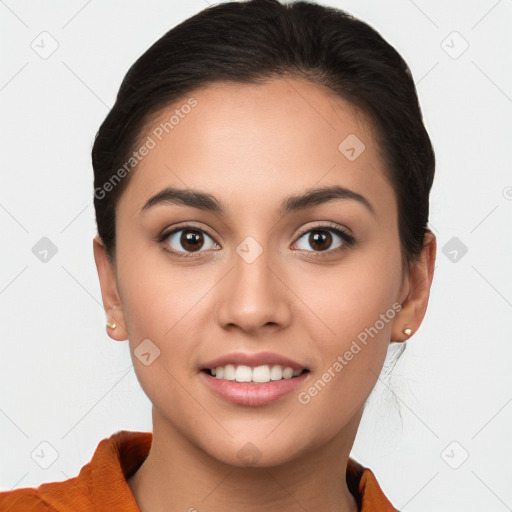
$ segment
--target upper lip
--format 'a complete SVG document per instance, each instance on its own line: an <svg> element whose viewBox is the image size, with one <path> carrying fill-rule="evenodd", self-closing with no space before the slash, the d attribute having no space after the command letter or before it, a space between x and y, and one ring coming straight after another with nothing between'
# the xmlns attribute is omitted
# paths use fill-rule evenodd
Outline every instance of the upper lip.
<svg viewBox="0 0 512 512"><path fill-rule="evenodd" d="M255 367L265 365L279 365L283 367L289 367L295 370L300 370L307 369L306 366L287 357L271 352L248 353L240 352L235 352L218 357L208 362L203 365L202 369L213 369L219 366L224 366L228 364L239 365L245 365L251 367Z"/></svg>

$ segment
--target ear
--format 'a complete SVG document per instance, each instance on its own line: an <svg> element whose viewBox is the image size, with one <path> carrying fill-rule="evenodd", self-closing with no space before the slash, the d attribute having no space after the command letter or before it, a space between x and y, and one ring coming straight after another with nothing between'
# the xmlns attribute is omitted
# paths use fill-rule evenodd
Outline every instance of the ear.
<svg viewBox="0 0 512 512"><path fill-rule="evenodd" d="M107 333L113 339L119 341L125 341L128 337L122 304L118 290L116 276L116 272L114 266L110 261L103 243L98 234L93 238L93 246L94 256L101 288L102 300L108 322L117 324L115 329L107 326Z"/></svg>
<svg viewBox="0 0 512 512"><path fill-rule="evenodd" d="M436 254L436 249L437 245L435 236L430 230L425 234L424 238L422 251L417 260L411 263L404 280L400 293L402 308L395 317L391 334L391 340L399 342L405 341L411 337L404 333L404 329L411 329L413 335L419 328L425 315L428 303L433 276Z"/></svg>

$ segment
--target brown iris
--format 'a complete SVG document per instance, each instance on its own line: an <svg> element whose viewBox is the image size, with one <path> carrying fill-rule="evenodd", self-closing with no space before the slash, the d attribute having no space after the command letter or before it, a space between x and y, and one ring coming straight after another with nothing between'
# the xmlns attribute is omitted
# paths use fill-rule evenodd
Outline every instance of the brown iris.
<svg viewBox="0 0 512 512"><path fill-rule="evenodd" d="M318 251L322 251L327 249L331 245L332 241L332 236L328 230L317 229L311 232L310 236L308 241L313 248ZM322 247L322 244L325 245L327 241L327 246ZM320 247L317 246L320 244Z"/></svg>
<svg viewBox="0 0 512 512"><path fill-rule="evenodd" d="M193 251L201 249L204 243L204 237L200 231L194 230L184 230L180 238L180 242L183 248L189 251Z"/></svg>

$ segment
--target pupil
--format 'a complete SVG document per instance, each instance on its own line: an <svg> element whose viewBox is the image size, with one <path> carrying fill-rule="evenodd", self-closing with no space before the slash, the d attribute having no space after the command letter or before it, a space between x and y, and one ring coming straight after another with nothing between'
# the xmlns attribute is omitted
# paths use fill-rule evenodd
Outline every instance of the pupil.
<svg viewBox="0 0 512 512"><path fill-rule="evenodd" d="M196 231L187 231L183 233L180 241L183 247L188 250L189 249L194 250L202 247L202 241L203 237Z"/></svg>
<svg viewBox="0 0 512 512"><path fill-rule="evenodd" d="M325 241L330 242L326 245L329 246L332 238L329 232L325 230L317 230L310 235L310 243L312 247L319 251L325 250L328 247L325 247ZM320 247L314 247L319 245L320 242ZM324 246L322 248L322 242Z"/></svg>

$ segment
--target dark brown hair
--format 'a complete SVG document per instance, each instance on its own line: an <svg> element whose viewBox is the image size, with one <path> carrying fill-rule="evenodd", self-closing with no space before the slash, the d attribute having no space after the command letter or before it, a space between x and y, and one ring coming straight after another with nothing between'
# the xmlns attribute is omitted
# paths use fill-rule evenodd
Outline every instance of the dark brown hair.
<svg viewBox="0 0 512 512"><path fill-rule="evenodd" d="M370 118L376 131L388 178L395 191L398 203L399 231L403 261L407 264L421 252L424 236L428 229L429 195L434 176L435 158L432 146L424 125L413 79L406 63L393 47L384 40L378 32L365 23L338 9L304 1L281 3L277 0L252 0L222 3L207 8L176 26L152 45L129 69L121 85L114 105L97 133L92 151L92 162L94 170L94 202L98 231L111 260L115 260L115 219L116 205L131 176L126 164L144 133L145 126L158 112L202 87L217 81L231 81L237 83L262 83L281 76L303 78L320 85L352 103Z"/></svg>

